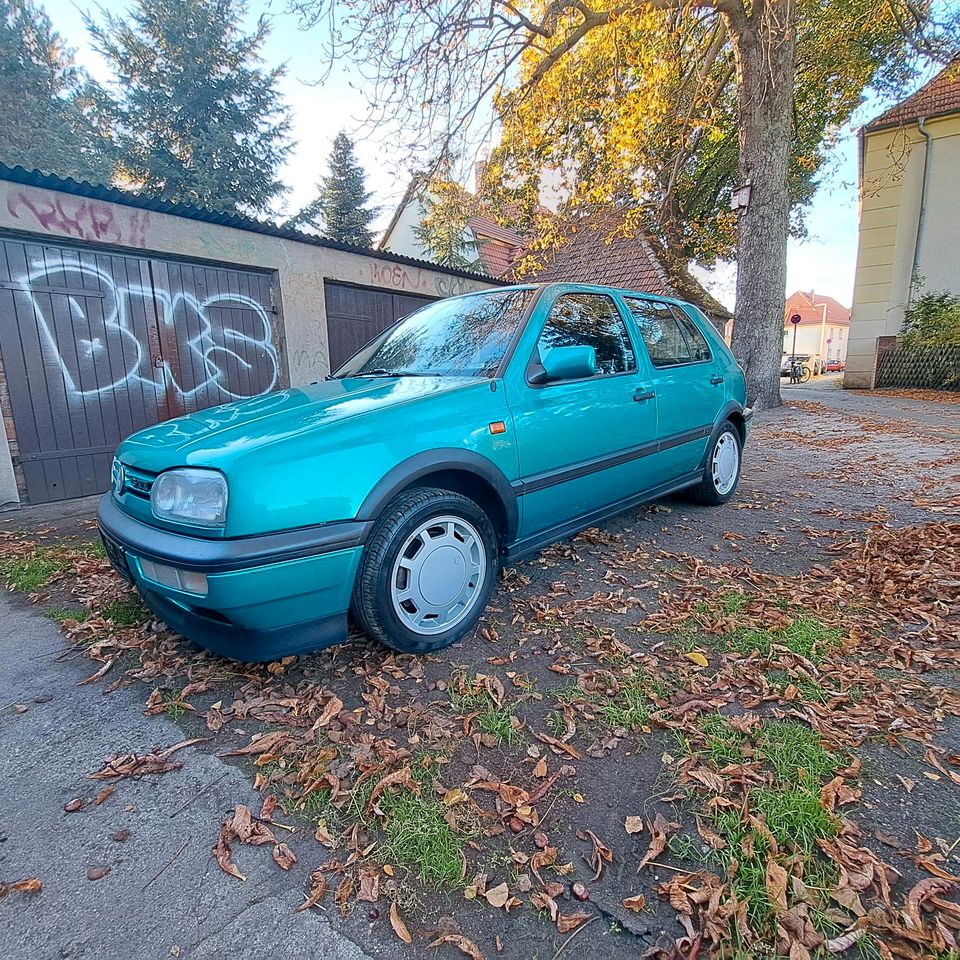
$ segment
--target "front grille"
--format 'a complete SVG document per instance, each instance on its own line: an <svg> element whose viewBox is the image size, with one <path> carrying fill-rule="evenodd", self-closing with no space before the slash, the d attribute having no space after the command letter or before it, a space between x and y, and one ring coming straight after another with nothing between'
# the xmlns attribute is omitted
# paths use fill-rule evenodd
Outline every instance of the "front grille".
<svg viewBox="0 0 960 960"><path fill-rule="evenodd" d="M153 484L157 475L153 473L121 463L119 460L115 459L113 464L112 479L112 487L118 498L126 492L144 499L149 499Z"/></svg>

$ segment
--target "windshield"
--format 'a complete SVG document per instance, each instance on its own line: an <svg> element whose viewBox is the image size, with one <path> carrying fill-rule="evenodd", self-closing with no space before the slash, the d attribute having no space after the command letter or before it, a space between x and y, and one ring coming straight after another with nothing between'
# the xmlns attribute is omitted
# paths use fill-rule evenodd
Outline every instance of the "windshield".
<svg viewBox="0 0 960 960"><path fill-rule="evenodd" d="M522 318L533 291L528 288L496 291L444 300L425 306L388 329L344 364L334 375L339 378L358 376L494 376Z"/></svg>

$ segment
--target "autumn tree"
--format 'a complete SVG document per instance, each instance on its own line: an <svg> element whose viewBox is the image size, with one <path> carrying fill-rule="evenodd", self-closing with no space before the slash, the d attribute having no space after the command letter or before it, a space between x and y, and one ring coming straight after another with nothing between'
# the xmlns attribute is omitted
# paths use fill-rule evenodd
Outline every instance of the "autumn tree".
<svg viewBox="0 0 960 960"><path fill-rule="evenodd" d="M425 0L414 9L401 0L296 0L306 25L325 24L329 32L328 56L353 56L370 75L385 114L414 132L414 141L443 151L464 134L498 91L509 90L520 73L523 81L513 95L518 99L531 95L582 45L627 17L643 18L669 9L700 17L704 31L721 31L729 54L735 82L731 90L737 135L737 181L751 186L750 203L739 215L736 225L738 276L733 350L746 370L749 402L762 407L779 403L779 367L791 202L790 191L791 144L796 131L795 98L798 35L804 29L800 9L807 0L628 0L615 4L600 0L555 0L519 5L510 0L491 0L482 7L473 0ZM881 5L905 35L920 39L930 28L930 3L913 0L889 0ZM818 17L827 21L843 15L849 0L813 5ZM601 117L610 107L610 90L594 105ZM710 84L712 68L704 77L696 73L694 83Z"/></svg>
<svg viewBox="0 0 960 960"><path fill-rule="evenodd" d="M161 199L232 212L265 213L285 189L277 174L289 151L289 115L276 87L284 69L263 69L260 53L270 31L264 18L249 35L241 28L246 9L239 0L138 0L125 19L105 12L101 22L86 18L95 45L114 71L114 81L99 106L116 132L120 176L138 188Z"/></svg>
<svg viewBox="0 0 960 960"><path fill-rule="evenodd" d="M92 82L76 65L73 55L53 26L43 9L26 0L0 0L0 128L0 162L96 182L109 182L112 172L111 146L109 138L98 128L91 111Z"/></svg>
<svg viewBox="0 0 960 960"><path fill-rule="evenodd" d="M329 173L318 183L318 197L288 221L286 225L295 228L312 227L328 239L361 247L371 247L373 242L372 223L379 210L368 205L372 195L367 189L365 174L355 155L353 143L343 130L336 136L328 163Z"/></svg>
<svg viewBox="0 0 960 960"><path fill-rule="evenodd" d="M418 192L423 213L419 224L414 231L421 246L432 261L451 268L472 269L479 265L469 226L470 219L478 210L477 199L452 179L448 168L443 176L438 173L423 179Z"/></svg>

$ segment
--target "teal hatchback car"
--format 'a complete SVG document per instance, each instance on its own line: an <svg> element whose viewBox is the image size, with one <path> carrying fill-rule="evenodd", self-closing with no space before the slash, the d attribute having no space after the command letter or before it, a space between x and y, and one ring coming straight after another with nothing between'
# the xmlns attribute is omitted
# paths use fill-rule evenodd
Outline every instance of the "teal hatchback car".
<svg viewBox="0 0 960 960"><path fill-rule="evenodd" d="M736 490L751 411L745 405L744 376L722 339L696 308L678 301L599 286L553 284L504 287L432 303L388 328L325 381L196 412L133 434L117 449L111 490L100 501L99 524L109 557L156 614L184 636L213 651L240 660L261 661L320 648L344 640L350 613L369 635L402 652L428 652L444 647L471 632L489 600L500 565L645 501L687 488L706 504L723 504Z"/></svg>

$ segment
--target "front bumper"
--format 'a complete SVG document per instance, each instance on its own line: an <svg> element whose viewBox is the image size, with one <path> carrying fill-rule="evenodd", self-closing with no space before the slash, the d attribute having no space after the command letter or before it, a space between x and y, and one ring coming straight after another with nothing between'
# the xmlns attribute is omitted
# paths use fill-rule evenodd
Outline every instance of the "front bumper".
<svg viewBox="0 0 960 960"><path fill-rule="evenodd" d="M210 539L175 533L150 526L120 511L109 492L101 500L97 518L108 556L118 572L136 586L150 609L179 633L207 649L238 660L264 661L317 649L340 642L346 637L346 616L368 524L354 521L321 525L251 537ZM146 574L156 564L205 576L207 593L196 593L159 582Z"/></svg>

